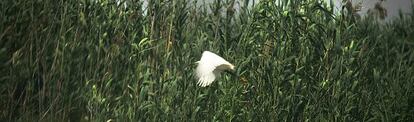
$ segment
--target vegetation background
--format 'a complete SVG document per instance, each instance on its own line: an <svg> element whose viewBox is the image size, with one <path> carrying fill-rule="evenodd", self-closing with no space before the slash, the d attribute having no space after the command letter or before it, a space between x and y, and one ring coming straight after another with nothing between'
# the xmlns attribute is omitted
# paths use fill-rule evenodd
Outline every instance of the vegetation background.
<svg viewBox="0 0 414 122"><path fill-rule="evenodd" d="M290 0L280 1L262 0L250 8L246 7L249 1L217 0L211 4L199 7L195 1L175 0L150 0L143 11L143 1L127 0L116 1L106 0L81 0L77 1L61 0L0 0L0 121L176 121L180 120L191 121L340 121L414 121L414 15L403 16L390 23L380 23L381 16L357 17L354 6L344 6L339 15L333 14L332 6L318 0ZM237 72L241 77L224 76L206 88L198 87L193 72L196 66L193 62L198 61L203 50L209 50L224 57L237 66ZM236 3L241 7L236 13L234 8Z"/></svg>

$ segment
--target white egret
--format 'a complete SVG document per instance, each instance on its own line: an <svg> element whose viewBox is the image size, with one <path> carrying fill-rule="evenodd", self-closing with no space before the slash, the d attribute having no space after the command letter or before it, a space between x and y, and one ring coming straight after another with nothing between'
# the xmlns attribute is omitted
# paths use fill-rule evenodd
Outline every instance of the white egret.
<svg viewBox="0 0 414 122"><path fill-rule="evenodd" d="M221 57L213 53L208 51L204 51L200 60L201 61L197 61L198 65L196 70L196 74L199 79L197 83L199 86L204 87L209 85L214 81L216 77L220 77L219 76L222 71L234 70L234 67L236 67Z"/></svg>

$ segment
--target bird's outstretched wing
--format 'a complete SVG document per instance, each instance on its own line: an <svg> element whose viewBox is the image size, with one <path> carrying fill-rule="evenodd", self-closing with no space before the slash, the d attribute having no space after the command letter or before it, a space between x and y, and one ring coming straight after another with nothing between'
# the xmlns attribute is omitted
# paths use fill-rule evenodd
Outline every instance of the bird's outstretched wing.
<svg viewBox="0 0 414 122"><path fill-rule="evenodd" d="M217 67L223 65L231 65L230 63L221 57L213 53L208 51L204 51L202 55L202 57L200 61L202 62L206 62L207 63L212 65L210 66ZM222 68L221 70L223 70Z"/></svg>
<svg viewBox="0 0 414 122"><path fill-rule="evenodd" d="M199 79L197 84L202 87L208 86L209 85L215 80L215 76L213 72L215 68L215 66L212 66L212 65L205 62L200 61L197 67L196 72L197 76Z"/></svg>

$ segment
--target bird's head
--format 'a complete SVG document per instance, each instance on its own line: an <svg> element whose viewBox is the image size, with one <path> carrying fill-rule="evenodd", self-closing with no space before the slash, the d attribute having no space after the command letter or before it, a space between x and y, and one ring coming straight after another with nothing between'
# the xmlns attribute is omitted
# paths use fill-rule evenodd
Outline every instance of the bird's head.
<svg viewBox="0 0 414 122"><path fill-rule="evenodd" d="M228 73L235 76L238 76L236 72L235 71L235 66L231 64L222 64L224 65L220 65L220 66L216 68L220 69L220 70Z"/></svg>
<svg viewBox="0 0 414 122"><path fill-rule="evenodd" d="M235 70L235 66L231 64L229 64L228 66L228 70L229 69L233 71Z"/></svg>

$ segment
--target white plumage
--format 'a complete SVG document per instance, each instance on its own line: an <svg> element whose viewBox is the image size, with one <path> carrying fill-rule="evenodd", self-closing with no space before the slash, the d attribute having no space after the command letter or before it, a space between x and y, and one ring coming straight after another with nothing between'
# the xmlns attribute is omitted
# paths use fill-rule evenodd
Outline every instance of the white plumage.
<svg viewBox="0 0 414 122"><path fill-rule="evenodd" d="M234 70L234 65L233 65L221 57L213 53L208 51L204 51L200 60L201 61L197 61L198 65L196 70L196 74L199 79L197 83L199 86L204 87L209 85L214 81L216 77L219 77L220 73L225 70Z"/></svg>

